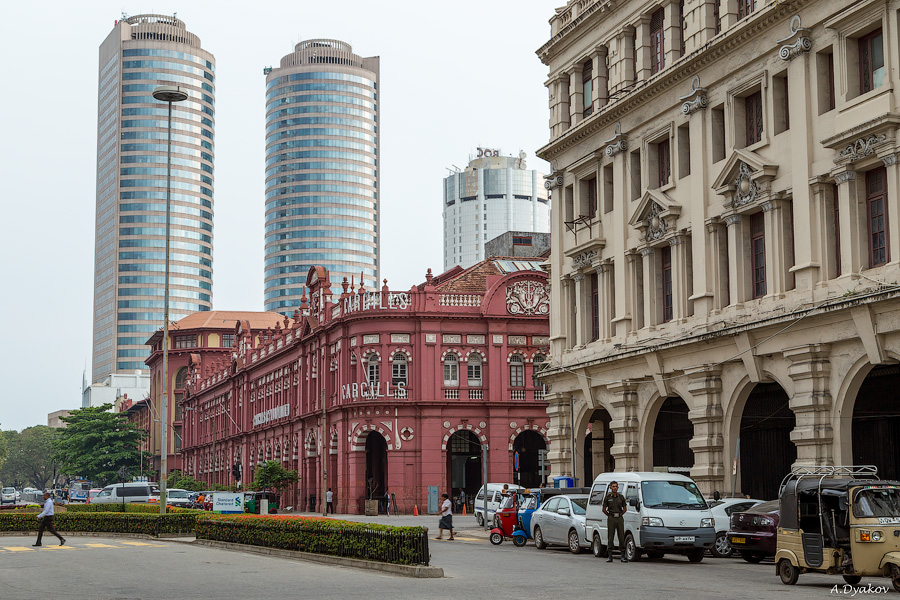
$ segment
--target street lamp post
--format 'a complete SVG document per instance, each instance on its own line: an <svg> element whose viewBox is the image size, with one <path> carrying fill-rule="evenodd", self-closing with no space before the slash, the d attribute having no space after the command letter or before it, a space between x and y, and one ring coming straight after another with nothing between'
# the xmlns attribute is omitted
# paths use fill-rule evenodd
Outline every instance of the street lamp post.
<svg viewBox="0 0 900 600"><path fill-rule="evenodd" d="M159 86L152 91L153 98L168 103L167 138L167 168L166 193L165 250L164 314L163 359L163 387L161 413L161 433L160 437L161 447L160 481L160 497L159 502L160 514L165 514L167 499L166 489L167 469L167 438L168 420L167 416L169 379L168 364L169 314L170 233L171 213L171 147L172 107L173 103L185 101L188 97L187 93L178 86Z"/></svg>

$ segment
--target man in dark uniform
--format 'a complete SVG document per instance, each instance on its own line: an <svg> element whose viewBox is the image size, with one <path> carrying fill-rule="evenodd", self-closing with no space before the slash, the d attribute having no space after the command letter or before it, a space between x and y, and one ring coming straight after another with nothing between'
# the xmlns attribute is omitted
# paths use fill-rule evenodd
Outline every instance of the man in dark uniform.
<svg viewBox="0 0 900 600"><path fill-rule="evenodd" d="M627 510L627 504L624 497L618 493L618 483L614 481L609 484L609 491L604 500L602 508L603 513L607 516L608 541L607 548L608 555L607 562L612 562L613 558L614 540L617 532L621 558L621 562L626 563L628 562L625 552L625 537L624 514Z"/></svg>

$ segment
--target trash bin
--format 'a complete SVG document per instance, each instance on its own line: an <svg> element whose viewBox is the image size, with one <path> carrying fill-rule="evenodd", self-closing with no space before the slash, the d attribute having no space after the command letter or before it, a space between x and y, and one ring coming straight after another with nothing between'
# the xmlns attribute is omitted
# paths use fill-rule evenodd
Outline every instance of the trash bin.
<svg viewBox="0 0 900 600"><path fill-rule="evenodd" d="M316 509L317 497L315 493L309 495L309 512L316 512Z"/></svg>
<svg viewBox="0 0 900 600"><path fill-rule="evenodd" d="M365 516L378 516L379 512L379 507L380 501L378 500L367 499L365 502Z"/></svg>
<svg viewBox="0 0 900 600"><path fill-rule="evenodd" d="M563 476L557 476L553 478L554 488L568 488L575 487L575 479L571 477Z"/></svg>

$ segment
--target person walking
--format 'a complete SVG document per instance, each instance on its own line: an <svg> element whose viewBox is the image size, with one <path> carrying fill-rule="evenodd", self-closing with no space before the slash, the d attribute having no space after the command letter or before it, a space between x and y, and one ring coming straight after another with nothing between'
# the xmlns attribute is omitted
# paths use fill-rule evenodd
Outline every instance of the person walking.
<svg viewBox="0 0 900 600"><path fill-rule="evenodd" d="M37 517L40 521L37 540L33 546L37 547L42 546L41 540L44 530L46 529L60 540L60 546L64 545L66 540L56 531L53 525L54 509L54 504L49 491L43 492L44 504L43 510Z"/></svg>
<svg viewBox="0 0 900 600"><path fill-rule="evenodd" d="M625 551L625 538L624 515L627 510L627 504L624 497L618 493L618 482L612 481L609 486L609 491L604 499L602 510L608 519L607 525L608 537L607 551L608 553L607 562L613 562L614 537L617 533L620 551L621 562L626 563L628 562Z"/></svg>
<svg viewBox="0 0 900 600"><path fill-rule="evenodd" d="M391 512L391 497L388 489L386 489L384 494L385 514L386 516L390 516Z"/></svg>
<svg viewBox="0 0 900 600"><path fill-rule="evenodd" d="M444 529L449 530L449 540L454 540L454 531L452 521L452 504L447 493L442 494L443 500L440 513L441 517L439 521L439 536L435 539L442 539Z"/></svg>
<svg viewBox="0 0 900 600"><path fill-rule="evenodd" d="M328 488L326 495L326 514L329 512L334 515L333 500L333 492L331 488Z"/></svg>

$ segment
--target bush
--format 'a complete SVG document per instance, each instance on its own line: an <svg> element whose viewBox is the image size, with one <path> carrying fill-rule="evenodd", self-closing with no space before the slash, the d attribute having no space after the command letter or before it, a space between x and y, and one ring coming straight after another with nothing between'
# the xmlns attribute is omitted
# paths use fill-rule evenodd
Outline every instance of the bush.
<svg viewBox="0 0 900 600"><path fill-rule="evenodd" d="M124 504L112 503L102 503L100 504L75 504L67 505L67 512L94 513L110 512L113 513L128 513L159 514L159 505L146 503L128 503ZM179 514L198 514L204 512L200 510L169 506L166 513Z"/></svg>
<svg viewBox="0 0 900 600"><path fill-rule="evenodd" d="M154 515L148 514L120 514L112 512L78 513L77 511L59 514L54 517L54 526L57 530L67 532L126 533L157 536L161 534L189 534L194 532L197 514L189 514ZM39 522L32 514L2 514L0 518L0 531L37 531Z"/></svg>
<svg viewBox="0 0 900 600"><path fill-rule="evenodd" d="M196 538L340 556L398 564L429 564L429 557L427 530L422 527L401 527L351 522L333 519L282 516L278 517L254 516L199 516L196 522Z"/></svg>

